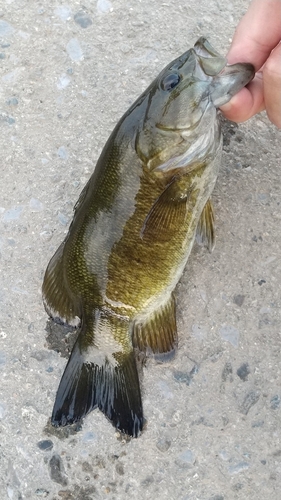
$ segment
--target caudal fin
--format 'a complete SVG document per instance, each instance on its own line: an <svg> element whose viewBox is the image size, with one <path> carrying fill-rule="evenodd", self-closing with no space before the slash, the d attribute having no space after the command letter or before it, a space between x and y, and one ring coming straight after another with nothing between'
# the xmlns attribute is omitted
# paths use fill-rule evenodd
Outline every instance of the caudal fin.
<svg viewBox="0 0 281 500"><path fill-rule="evenodd" d="M105 355L95 347L90 346L84 351L79 338L78 338L64 372L58 389L51 419L54 426L62 426L73 423L81 419L92 410L98 407L118 430L136 438L143 429L143 416L141 396L138 374L134 352L130 351L129 353L117 352L109 356Z"/></svg>

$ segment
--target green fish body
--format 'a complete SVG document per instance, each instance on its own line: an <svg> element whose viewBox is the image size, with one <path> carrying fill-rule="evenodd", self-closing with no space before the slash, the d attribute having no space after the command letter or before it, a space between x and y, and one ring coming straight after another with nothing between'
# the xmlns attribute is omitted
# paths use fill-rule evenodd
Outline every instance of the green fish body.
<svg viewBox="0 0 281 500"><path fill-rule="evenodd" d="M55 319L79 327L79 335L59 385L52 416L53 425L66 425L80 419L97 406L120 431L137 437L143 428L143 413L136 357L136 350L164 359L173 353L177 343L174 290L186 264L196 235L212 250L214 243L213 213L210 198L218 174L222 145L221 134L216 108L226 102L253 78L254 68L248 63L230 65L201 37L195 46L167 66L130 108L116 125L103 150L92 176L83 190L75 207L74 217L67 236L49 263L44 277L43 290L44 304L49 315Z"/></svg>

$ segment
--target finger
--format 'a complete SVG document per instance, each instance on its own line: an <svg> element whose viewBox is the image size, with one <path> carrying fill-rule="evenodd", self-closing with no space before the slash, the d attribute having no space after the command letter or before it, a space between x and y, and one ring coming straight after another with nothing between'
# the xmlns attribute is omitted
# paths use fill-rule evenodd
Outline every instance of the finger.
<svg viewBox="0 0 281 500"><path fill-rule="evenodd" d="M226 104L220 108L226 118L233 121L238 122L242 122L247 120L257 113L258 113L265 109L264 97L263 90L263 77L261 73L257 73L255 77L246 88L244 88L237 94Z"/></svg>
<svg viewBox="0 0 281 500"><path fill-rule="evenodd" d="M227 58L229 63L242 62L251 62L255 67L257 72L267 59L272 49L280 42L281 36L281 0L253 0L247 12L240 22L236 30Z"/></svg>
<svg viewBox="0 0 281 500"><path fill-rule="evenodd" d="M281 128L281 43L276 48L271 54L265 64L263 69L264 91L264 98L266 110L269 118L277 127Z"/></svg>

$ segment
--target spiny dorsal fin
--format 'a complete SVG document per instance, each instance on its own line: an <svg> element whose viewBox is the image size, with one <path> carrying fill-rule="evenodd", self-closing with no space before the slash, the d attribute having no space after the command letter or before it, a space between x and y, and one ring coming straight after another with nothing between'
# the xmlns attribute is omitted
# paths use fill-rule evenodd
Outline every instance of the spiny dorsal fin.
<svg viewBox="0 0 281 500"><path fill-rule="evenodd" d="M207 247L211 253L215 245L215 232L214 217L214 213L212 203L210 198L206 203L202 212L198 223L196 236L196 240L199 245L203 245Z"/></svg>
<svg viewBox="0 0 281 500"><path fill-rule="evenodd" d="M137 320L134 325L132 341L133 339L133 346L146 354L147 356L152 355L158 360L162 361L173 356L177 345L177 331L175 309L175 300L173 294L165 305L159 308L147 319L143 321Z"/></svg>

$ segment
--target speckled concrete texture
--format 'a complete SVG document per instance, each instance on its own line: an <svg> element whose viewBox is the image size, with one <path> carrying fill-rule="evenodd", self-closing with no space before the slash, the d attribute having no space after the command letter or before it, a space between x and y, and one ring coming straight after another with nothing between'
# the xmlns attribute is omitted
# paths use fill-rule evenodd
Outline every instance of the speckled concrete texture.
<svg viewBox="0 0 281 500"><path fill-rule="evenodd" d="M56 500L121 499L203 500L262 499L280 500L281 496L281 284L281 175L280 134L263 113L241 126L224 122L225 142L222 168L213 198L216 215L217 243L212 255L196 245L177 291L179 347L176 359L165 364L148 361L144 369L142 387L146 429L138 439L124 440L98 410L89 414L81 426L57 432L49 423L56 392L66 361L54 347L41 298L42 277L48 261L65 235L80 191L91 174L103 146L115 123L163 67L204 34L221 53L226 54L235 26L249 3L244 0L191 0L182 2L141 0L55 1L2 0L0 7L0 144L1 166L0 195L0 482L1 500L40 499ZM68 350L71 334L68 330L62 343Z"/></svg>

